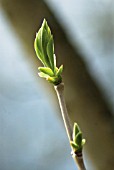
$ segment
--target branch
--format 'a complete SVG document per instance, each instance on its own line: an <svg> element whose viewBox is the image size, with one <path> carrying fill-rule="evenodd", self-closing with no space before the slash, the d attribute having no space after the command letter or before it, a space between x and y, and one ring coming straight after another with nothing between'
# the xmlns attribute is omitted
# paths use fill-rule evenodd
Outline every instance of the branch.
<svg viewBox="0 0 114 170"><path fill-rule="evenodd" d="M62 82L62 77L61 75L63 71L63 65L62 65L58 68L56 65L56 57L54 53L54 45L53 36L49 27L46 20L44 18L44 20L41 27L36 35L35 41L34 42L34 46L36 53L37 56L42 63L43 65L43 67L39 67L38 70L39 68L40 73L38 73L40 77L44 78L49 82L53 84L57 93L58 98L60 106L63 119L66 130L68 136L72 151L72 155L75 161L78 165L79 170L85 170L85 168L82 155L82 150L83 146L85 143L85 139L82 139L82 133L79 127L75 122L73 130L72 129L66 106L63 91L64 93L64 85Z"/></svg>
<svg viewBox="0 0 114 170"><path fill-rule="evenodd" d="M58 84L60 85L54 86L54 87L57 94L57 96L58 98L61 111L63 120L64 122L65 127L69 141L70 142L73 140L72 137L73 132L71 124L68 113L65 102L64 95L64 84L62 83ZM78 167L79 170L86 170L83 159L82 151L81 151L77 153L75 152L72 146L71 147L72 152L72 156L75 162L77 163Z"/></svg>

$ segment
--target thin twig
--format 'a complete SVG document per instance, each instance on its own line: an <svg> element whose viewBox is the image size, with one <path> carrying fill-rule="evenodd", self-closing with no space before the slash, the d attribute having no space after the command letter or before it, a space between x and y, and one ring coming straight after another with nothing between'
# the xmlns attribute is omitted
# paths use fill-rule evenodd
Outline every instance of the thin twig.
<svg viewBox="0 0 114 170"><path fill-rule="evenodd" d="M73 129L68 115L68 111L67 110L65 101L64 96L64 83L60 83L59 85L55 86L54 87L58 97L60 107L64 123L66 131L68 136L69 142L72 141L72 136L73 130L71 129ZM74 153L73 148L71 147L73 155L72 153L72 156L77 165L79 170L86 170L83 159L82 152L78 154Z"/></svg>
<svg viewBox="0 0 114 170"><path fill-rule="evenodd" d="M70 142L72 139L72 128L68 114L65 102L63 93L64 89L64 84L62 83L56 86L55 87L56 92L58 97L59 102L62 115L65 127L69 140Z"/></svg>

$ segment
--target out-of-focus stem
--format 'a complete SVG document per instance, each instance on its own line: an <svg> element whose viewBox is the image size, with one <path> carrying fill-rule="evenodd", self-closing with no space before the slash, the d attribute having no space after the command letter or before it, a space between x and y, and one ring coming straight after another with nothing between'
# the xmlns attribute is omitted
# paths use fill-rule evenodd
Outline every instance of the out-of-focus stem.
<svg viewBox="0 0 114 170"><path fill-rule="evenodd" d="M55 86L54 87L57 94L57 96L58 98L61 111L63 120L64 122L65 127L69 141L69 142L72 141L72 136L73 130L69 117L68 112L66 106L64 95L64 83L60 83L59 85ZM71 147L73 154L73 156L72 156L78 167L78 170L86 170L83 159L82 153L78 154L75 154L72 147Z"/></svg>

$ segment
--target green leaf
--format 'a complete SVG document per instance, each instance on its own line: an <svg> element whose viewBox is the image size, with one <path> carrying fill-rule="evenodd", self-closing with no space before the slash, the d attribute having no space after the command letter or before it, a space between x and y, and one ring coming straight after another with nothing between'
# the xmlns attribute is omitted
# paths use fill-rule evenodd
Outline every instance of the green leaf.
<svg viewBox="0 0 114 170"><path fill-rule="evenodd" d="M42 29L40 28L36 36L37 38L37 45L40 51L41 53L42 51L42 42L41 44L42 38Z"/></svg>
<svg viewBox="0 0 114 170"><path fill-rule="evenodd" d="M73 140L74 140L76 136L80 131L80 129L77 123L74 123L73 132Z"/></svg>
<svg viewBox="0 0 114 170"><path fill-rule="evenodd" d="M50 58L50 57L47 52L47 47L49 43L52 36L51 33L51 31L48 25L46 20L44 18L43 23L41 28L42 30L42 46L44 57L46 64L46 66L50 67L53 71L53 69L52 64Z"/></svg>
<svg viewBox="0 0 114 170"><path fill-rule="evenodd" d="M36 36L35 40L34 45L35 50L38 57L44 65L44 66L52 68L51 65L50 60L47 53L47 45L52 35L51 34L50 28L49 27L45 19L44 19L43 23L41 27L36 35Z"/></svg>
<svg viewBox="0 0 114 170"><path fill-rule="evenodd" d="M58 70L56 74L57 76L61 75L61 74L63 70L63 65L61 65Z"/></svg>
<svg viewBox="0 0 114 170"><path fill-rule="evenodd" d="M50 61L51 67L54 73L54 46L53 37L52 35L47 45L47 53Z"/></svg>
<svg viewBox="0 0 114 170"><path fill-rule="evenodd" d="M44 73L52 77L53 75L54 77L54 74L52 70L48 67L40 67L37 69Z"/></svg>
<svg viewBox="0 0 114 170"><path fill-rule="evenodd" d="M45 18L44 19L42 25L42 26L46 31L48 33L48 37L51 37L51 31L49 27Z"/></svg>
<svg viewBox="0 0 114 170"><path fill-rule="evenodd" d="M45 63L42 52L41 38L41 28L36 35L36 37L34 43L34 48L36 52L37 57L40 59L43 64L45 64Z"/></svg>
<svg viewBox="0 0 114 170"><path fill-rule="evenodd" d="M44 58L45 62L45 66L52 68L51 67L51 66L48 55L47 56L47 52L46 48L47 50L47 45L50 38L49 36L48 38L48 35L45 29L42 28L42 41L41 39L42 47L42 51Z"/></svg>
<svg viewBox="0 0 114 170"><path fill-rule="evenodd" d="M79 147L75 142L71 141L70 140L70 144L73 148L74 149L76 150L80 148Z"/></svg>
<svg viewBox="0 0 114 170"><path fill-rule="evenodd" d="M80 131L76 136L74 142L79 146L81 146L82 142L82 133Z"/></svg>
<svg viewBox="0 0 114 170"><path fill-rule="evenodd" d="M40 77L48 79L49 75L46 74L42 72L38 73L38 74Z"/></svg>

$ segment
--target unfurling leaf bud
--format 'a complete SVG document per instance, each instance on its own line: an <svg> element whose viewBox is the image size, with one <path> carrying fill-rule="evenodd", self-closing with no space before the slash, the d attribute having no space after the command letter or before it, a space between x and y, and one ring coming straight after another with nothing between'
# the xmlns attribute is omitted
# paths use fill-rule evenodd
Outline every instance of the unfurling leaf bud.
<svg viewBox="0 0 114 170"><path fill-rule="evenodd" d="M73 140L74 141L70 141L70 143L75 153L81 152L84 144L85 144L86 140L84 139L82 139L82 133L77 123L74 123L73 132L73 138L72 136Z"/></svg>
<svg viewBox="0 0 114 170"><path fill-rule="evenodd" d="M60 84L62 82L62 78L61 76L63 69L63 65L61 65L58 69L56 66L56 58L54 52L54 43L53 36L49 27L46 20L44 18L44 20L41 27L36 35L35 41L34 42L34 46L36 53L37 56L42 63L43 63L44 67L40 67L38 68L40 72L39 75L39 76L44 78L55 85Z"/></svg>

